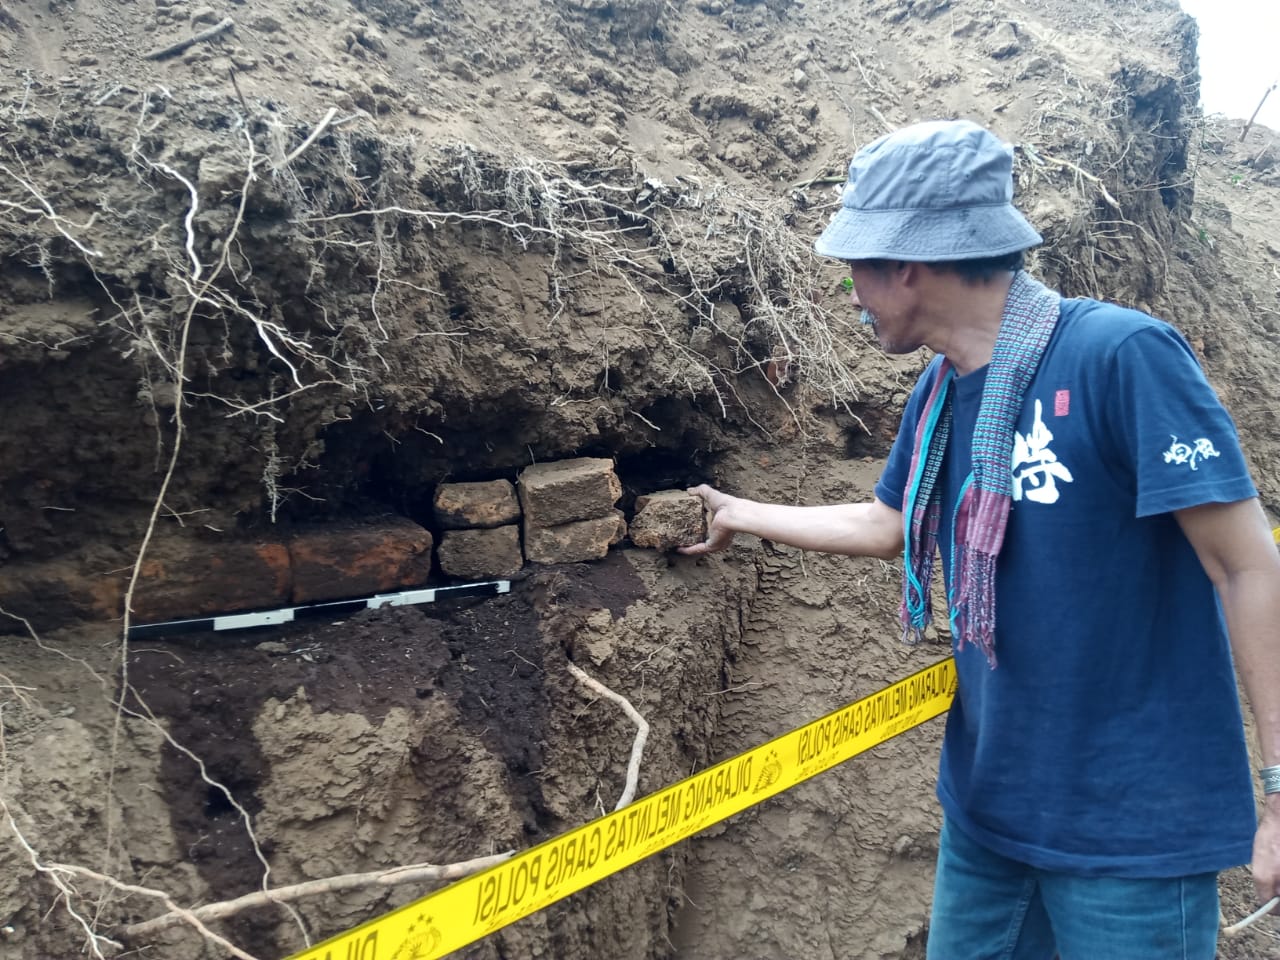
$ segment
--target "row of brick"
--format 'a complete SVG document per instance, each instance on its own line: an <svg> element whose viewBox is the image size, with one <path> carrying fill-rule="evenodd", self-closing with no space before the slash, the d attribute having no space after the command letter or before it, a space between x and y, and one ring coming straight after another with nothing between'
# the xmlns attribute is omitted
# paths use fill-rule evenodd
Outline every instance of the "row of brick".
<svg viewBox="0 0 1280 960"><path fill-rule="evenodd" d="M622 491L612 460L601 458L577 458L528 466L521 471L514 486L509 480L440 484L433 501L436 524L443 531L438 553L442 572L462 580L512 576L527 561L537 563L579 562L601 558L627 534L624 515L614 507Z"/></svg>
<svg viewBox="0 0 1280 960"><path fill-rule="evenodd" d="M445 483L438 486L434 500L435 520L442 530L492 528L522 521L529 527L543 528L608 516L623 492L612 460L601 458L575 458L533 465L521 471L515 484L503 479L468 483Z"/></svg>
<svg viewBox="0 0 1280 960"><path fill-rule="evenodd" d="M154 538L147 551L132 601L134 622L148 622L312 602L387 591L426 583L432 571L433 538L429 531L405 518L385 518L370 522L334 524L278 539L237 540L179 535L176 530ZM106 620L121 617L131 569L128 565L105 573L94 569L90 561L67 558L38 564L7 564L0 579L0 607L24 617L39 627L57 626L76 620Z"/></svg>
<svg viewBox="0 0 1280 960"><path fill-rule="evenodd" d="M438 545L429 530L403 517L333 524L275 539L248 541L169 536L156 539L149 549L131 605L137 623L346 598L422 585L431 579L434 552L445 575L466 580L514 576L527 563L552 564L600 559L627 535L636 546L664 549L695 542L705 536L701 500L677 490L638 497L631 528L615 505L622 491L610 460L583 458L527 467L513 484L506 480L440 485L434 498L435 520L442 532ZM8 566L0 583L0 606L46 624L75 619L110 619L120 616L127 584L127 569L104 575L89 574L70 561L57 561L45 564Z"/></svg>

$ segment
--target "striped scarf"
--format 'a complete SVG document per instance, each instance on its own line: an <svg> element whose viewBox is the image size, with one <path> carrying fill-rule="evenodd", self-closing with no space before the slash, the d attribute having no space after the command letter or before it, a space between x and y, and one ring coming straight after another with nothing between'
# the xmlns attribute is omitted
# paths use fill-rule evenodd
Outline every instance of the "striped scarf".
<svg viewBox="0 0 1280 960"><path fill-rule="evenodd" d="M1009 291L982 394L972 440L972 470L956 507L948 605L952 631L961 650L968 641L981 648L992 668L996 666L994 643L996 620L996 563L1005 535L1011 503L1014 432L1024 396L1059 318L1059 296L1021 270L1016 274ZM901 612L906 642L917 642L932 619L931 582L942 508L940 473L951 429L951 389L956 373L944 356L918 422L904 505L904 597Z"/></svg>

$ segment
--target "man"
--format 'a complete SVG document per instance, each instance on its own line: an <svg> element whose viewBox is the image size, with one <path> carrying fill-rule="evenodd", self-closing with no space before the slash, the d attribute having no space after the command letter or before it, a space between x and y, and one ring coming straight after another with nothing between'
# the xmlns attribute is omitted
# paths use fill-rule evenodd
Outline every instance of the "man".
<svg viewBox="0 0 1280 960"><path fill-rule="evenodd" d="M841 208L815 244L819 254L848 262L855 305L890 354L929 348L937 354L910 396L893 450L870 503L799 508L757 503L698 487L712 517L707 541L684 551L696 555L725 548L738 531L811 550L889 558L904 555L904 627L915 638L929 622L933 555L941 551L960 688L946 725L937 792L944 812L928 946L932 960L995 958L1086 960L1212 960L1219 922L1216 872L1250 860L1262 902L1280 893L1280 560L1244 462L1236 432L1183 339L1167 323L1096 301L1062 299L1022 271L1023 252L1042 240L1012 204L1012 149L974 123L936 122L909 127L867 146L853 158ZM1268 794L1257 822L1231 653L1257 718Z"/></svg>

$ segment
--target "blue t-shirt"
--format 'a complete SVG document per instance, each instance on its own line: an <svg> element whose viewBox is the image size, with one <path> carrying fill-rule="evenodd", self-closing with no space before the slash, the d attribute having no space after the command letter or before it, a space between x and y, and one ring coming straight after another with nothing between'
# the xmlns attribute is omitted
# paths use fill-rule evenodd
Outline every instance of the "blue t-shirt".
<svg viewBox="0 0 1280 960"><path fill-rule="evenodd" d="M1171 326L1140 313L1090 300L1062 300L1059 323L1025 396L1015 435L1012 511L997 568L995 670L973 643L956 653L960 690L948 717L937 789L945 814L962 830L997 853L1041 868L1089 875L1168 877L1220 870L1249 861L1256 820L1237 690L1224 621L1214 589L1171 511L1207 503L1240 501L1255 496L1234 425L1207 382L1190 348ZM956 379L953 396L953 426L943 468L940 550L949 577L954 507L970 467L971 441L986 369ZM900 511L920 412L941 360L936 360L919 378L875 496Z"/></svg>

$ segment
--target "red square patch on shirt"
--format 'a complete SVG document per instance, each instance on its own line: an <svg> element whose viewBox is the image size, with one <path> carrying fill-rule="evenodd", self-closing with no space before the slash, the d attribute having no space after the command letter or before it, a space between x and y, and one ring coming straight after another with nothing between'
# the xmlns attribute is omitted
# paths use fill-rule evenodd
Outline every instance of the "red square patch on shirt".
<svg viewBox="0 0 1280 960"><path fill-rule="evenodd" d="M1070 401L1070 391L1066 389L1062 389L1055 392L1054 407L1054 414L1057 418L1069 415Z"/></svg>

